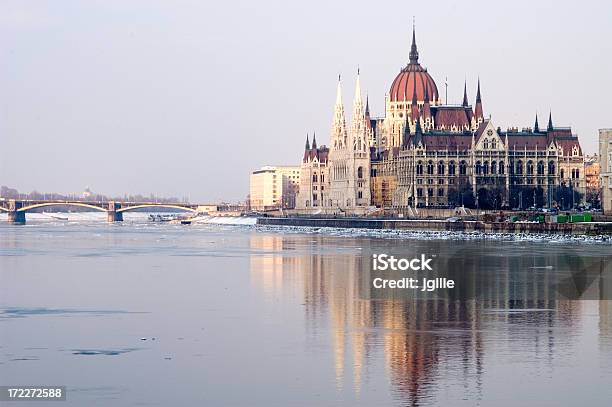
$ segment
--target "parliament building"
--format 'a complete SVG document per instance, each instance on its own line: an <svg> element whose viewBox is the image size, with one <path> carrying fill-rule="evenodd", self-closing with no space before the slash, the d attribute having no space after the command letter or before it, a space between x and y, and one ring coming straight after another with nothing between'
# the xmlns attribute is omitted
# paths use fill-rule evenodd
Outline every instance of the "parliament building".
<svg viewBox="0 0 612 407"><path fill-rule="evenodd" d="M338 85L329 146L318 145L314 134L312 141L307 137L301 165L299 190L296 201L296 210L301 213L345 213L364 215L383 209L401 213L411 208L464 206L487 209L576 206L584 195L585 181L583 152L577 138L569 127L556 127L550 114L546 125L540 126L537 115L533 127L509 128L504 131L485 116L479 80L474 105L470 104L465 85L462 104L458 105L442 104L435 80L420 64L414 29L409 61L394 79L386 96L384 117L370 117L369 100L363 103L358 72L350 126L346 122L340 79Z"/></svg>

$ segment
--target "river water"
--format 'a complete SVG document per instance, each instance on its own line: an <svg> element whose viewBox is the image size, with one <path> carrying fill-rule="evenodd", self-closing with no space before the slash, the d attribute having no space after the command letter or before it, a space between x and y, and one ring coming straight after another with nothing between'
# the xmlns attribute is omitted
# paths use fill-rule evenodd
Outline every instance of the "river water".
<svg viewBox="0 0 612 407"><path fill-rule="evenodd" d="M30 218L24 227L0 223L0 385L67 385L67 406L467 406L568 405L609 406L612 402L612 305L609 280L571 277L576 270L608 268L612 243L586 240L498 239L482 236L383 233L202 224L188 226L152 223L135 216L112 226L97 218L64 221ZM370 261L372 253L392 253L413 257L431 255L439 273L456 278L462 294L440 297L396 295L371 289Z"/></svg>

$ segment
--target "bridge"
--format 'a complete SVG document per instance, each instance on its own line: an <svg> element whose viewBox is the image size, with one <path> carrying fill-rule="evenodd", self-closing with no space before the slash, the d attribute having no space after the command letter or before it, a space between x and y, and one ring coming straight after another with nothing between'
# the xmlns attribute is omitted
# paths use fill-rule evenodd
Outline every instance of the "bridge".
<svg viewBox="0 0 612 407"><path fill-rule="evenodd" d="M45 207L80 207L107 213L107 218L108 222L112 222L123 221L123 213L140 209L149 208L162 208L182 210L196 213L200 212L199 208L204 207L197 204L183 203L131 202L109 201L84 201L52 200L21 200L10 199L6 200L0 200L0 212L8 212L8 222L16 224L25 224L26 220L26 212Z"/></svg>

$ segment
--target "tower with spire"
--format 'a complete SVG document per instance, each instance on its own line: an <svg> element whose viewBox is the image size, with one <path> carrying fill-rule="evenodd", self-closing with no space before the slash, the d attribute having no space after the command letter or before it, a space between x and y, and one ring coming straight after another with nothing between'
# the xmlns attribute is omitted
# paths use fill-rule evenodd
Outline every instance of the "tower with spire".
<svg viewBox="0 0 612 407"><path fill-rule="evenodd" d="M330 211L343 211L348 210L354 213L361 211L365 213L370 204L370 159L366 117L361 92L360 75L358 69L355 87L350 130L346 132L344 110L342 105L341 88L339 84L332 128L330 158Z"/></svg>
<svg viewBox="0 0 612 407"><path fill-rule="evenodd" d="M475 108L474 113L477 126L478 125L484 121L483 109L482 104L480 86L480 80L478 77L478 82L476 100Z"/></svg>

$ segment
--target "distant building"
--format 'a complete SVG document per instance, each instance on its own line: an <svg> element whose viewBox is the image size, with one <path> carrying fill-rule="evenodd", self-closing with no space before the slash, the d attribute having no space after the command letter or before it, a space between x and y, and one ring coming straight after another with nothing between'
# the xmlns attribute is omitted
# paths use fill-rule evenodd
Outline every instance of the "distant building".
<svg viewBox="0 0 612 407"><path fill-rule="evenodd" d="M585 158L585 171L586 189L599 189L601 185L600 178L600 160L598 154L588 155Z"/></svg>
<svg viewBox="0 0 612 407"><path fill-rule="evenodd" d="M85 199L91 198L93 195L93 194L88 186L87 186L82 194L82 198Z"/></svg>
<svg viewBox="0 0 612 407"><path fill-rule="evenodd" d="M607 214L612 215L612 129L599 129L599 146L600 168L600 173L602 189L602 208L604 213Z"/></svg>
<svg viewBox="0 0 612 407"><path fill-rule="evenodd" d="M300 170L300 181L296 204L296 208L303 212L315 212L322 206L327 197L328 192L325 187L329 178L329 169L327 165L329 150L325 145L317 147L316 136L313 134L312 147L307 136L305 150Z"/></svg>
<svg viewBox="0 0 612 407"><path fill-rule="evenodd" d="M300 167L296 166L266 166L253 172L250 177L250 206L252 210L261 211L280 209L290 209L295 207L295 199L300 180Z"/></svg>

